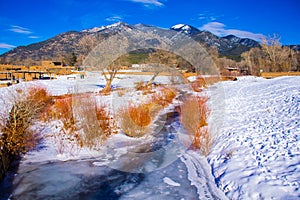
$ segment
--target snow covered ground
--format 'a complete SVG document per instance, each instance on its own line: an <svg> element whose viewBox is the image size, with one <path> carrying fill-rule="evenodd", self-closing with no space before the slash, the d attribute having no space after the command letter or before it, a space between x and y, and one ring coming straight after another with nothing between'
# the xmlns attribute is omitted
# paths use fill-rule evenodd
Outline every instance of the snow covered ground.
<svg viewBox="0 0 300 200"><path fill-rule="evenodd" d="M300 199L300 84L300 77L284 77L267 80L262 78L244 77L235 82L226 82L218 83L208 90L208 93L211 97L211 104L213 108L211 114L210 125L216 136L216 141L211 153L208 157L217 184L226 194L231 199Z"/></svg>
<svg viewBox="0 0 300 200"><path fill-rule="evenodd" d="M49 198L58 199L64 198L113 199L117 198L126 199L274 199L300 199L300 191L300 77L283 77L269 80L251 77L242 77L237 81L220 82L208 88L204 93L210 97L209 104L211 111L209 120L210 132L214 135L215 142L210 155L206 158L180 144L182 140L182 130L177 120L169 124L164 124L164 129L159 128L159 136L138 139L130 138L122 134L116 135L109 139L100 150L94 151L83 149L75 156L63 155L57 155L53 141L46 138L38 150L29 152L22 160L19 169L14 181L14 197L22 199L30 198L37 199ZM89 73L86 79L69 80L65 77L60 77L56 80L47 80L37 81L32 84L44 85L52 95L57 95L75 92L99 92L106 82L96 73ZM120 75L113 83L113 87L126 87L130 93L120 96L115 92L105 97L105 101L114 105L114 110L123 105L125 101L132 100L139 101L142 95L132 92L134 82L150 80L151 76ZM119 167L120 163L144 163L143 168L147 171L143 174L131 173ZM149 148L149 143L160 148L152 154L141 154L135 160L132 156L141 150ZM53 126L45 127L36 126L46 135L54 133ZM157 77L156 81L162 83L169 83L168 77ZM0 95L6 94L7 88L0 88ZM171 106L163 111L172 111Z"/></svg>
<svg viewBox="0 0 300 200"><path fill-rule="evenodd" d="M44 136L43 142L34 150L27 153L22 159L11 186L0 185L0 199L9 196L14 199L114 199L118 198L125 199L186 199L209 198L226 199L225 195L215 186L213 178L210 174L210 168L203 156L201 160L195 159L195 152L191 152L192 157L186 154L184 158L180 159L187 149L188 137L179 126L178 115L167 117L167 113L174 112L174 105L172 104L163 110L153 127L154 134L140 138L131 138L121 134L114 135L110 138L100 147L94 150L84 148L80 149L72 148L77 153L69 154L67 149L61 155L57 150L59 144L52 135L59 135L56 122L45 124L37 123L33 129ZM104 85L104 80L96 73L90 73L86 79L73 80L66 77L59 77L55 80L45 80L22 84L43 85L52 95L57 95L76 92L99 92ZM112 104L114 111L130 100L141 101L146 97L140 92L133 92L134 82L150 80L151 76L122 75L113 83L113 87L124 87L128 89L126 94L120 96L115 92L108 96L101 96L108 105ZM168 83L170 78L161 76L155 80L159 83ZM15 87L24 87L20 84L9 88L0 89L2 96ZM202 177L199 181L198 176Z"/></svg>

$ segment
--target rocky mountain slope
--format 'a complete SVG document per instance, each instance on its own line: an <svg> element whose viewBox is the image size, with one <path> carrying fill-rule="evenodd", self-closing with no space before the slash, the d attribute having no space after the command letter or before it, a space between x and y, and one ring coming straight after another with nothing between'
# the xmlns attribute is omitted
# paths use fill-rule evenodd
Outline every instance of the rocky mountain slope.
<svg viewBox="0 0 300 200"><path fill-rule="evenodd" d="M26 46L20 46L1 55L0 60L1 63L13 63L11 64L19 63L27 59L35 60L50 59L57 59L74 52L77 57L84 56L85 53L83 48L79 41L86 36L90 35L100 40L110 36L120 31L155 31L162 35L172 35L173 31L181 32L191 37L196 41L199 42L208 47L212 46L216 46L220 54L224 56L237 59L241 54L241 53L250 49L250 48L259 46L259 43L253 40L245 38L241 38L231 35L224 37L219 37L207 31L201 31L194 27L183 24L179 24L174 26L169 29L163 29L153 26L145 25L141 24L131 25L121 22L120 22L107 26L97 27L80 31L71 31L63 33L44 41Z"/></svg>
<svg viewBox="0 0 300 200"><path fill-rule="evenodd" d="M238 59L240 55L244 52L249 50L251 48L260 46L258 42L251 39L245 38L240 38L233 35L229 35L224 37L219 37L207 31L201 31L192 26L181 24L179 24L174 26L170 29L184 33L191 36L193 39L199 42L204 44L209 47L212 46L216 46L219 52L219 54L230 58L237 59Z"/></svg>

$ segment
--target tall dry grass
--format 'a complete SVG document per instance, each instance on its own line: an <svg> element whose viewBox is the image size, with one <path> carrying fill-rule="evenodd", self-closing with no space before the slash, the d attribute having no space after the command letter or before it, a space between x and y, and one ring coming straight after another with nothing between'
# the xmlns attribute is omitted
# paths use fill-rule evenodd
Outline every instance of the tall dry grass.
<svg viewBox="0 0 300 200"><path fill-rule="evenodd" d="M115 121L112 117L112 115L105 104L101 102L97 102L96 96L91 95L87 95L89 96L85 96L77 97L76 99L77 117L80 123L81 132L81 136L83 145L89 148L96 148L100 145L111 135L116 133L116 125Z"/></svg>
<svg viewBox="0 0 300 200"><path fill-rule="evenodd" d="M206 103L208 99L206 97L194 96L190 96L185 99L181 107L181 122L183 126L189 135L190 138L192 143L191 147L197 149L199 149L203 155L207 155L209 153L212 143L212 138L208 130L207 125L207 119L209 115L210 111L207 107Z"/></svg>
<svg viewBox="0 0 300 200"><path fill-rule="evenodd" d="M48 120L57 121L62 125L57 124L56 127L59 131L57 133L52 135L53 142L56 148L57 153L60 154L67 153L74 156L79 153L79 147L82 146L82 141L80 135L78 131L79 129L78 122L74 116L73 103L73 97L70 95L65 95L55 99L53 104L48 110Z"/></svg>
<svg viewBox="0 0 300 200"><path fill-rule="evenodd" d="M155 103L164 107L168 106L173 100L176 96L176 91L170 88L165 87L161 89L156 91L155 93L151 95L151 102Z"/></svg>
<svg viewBox="0 0 300 200"><path fill-rule="evenodd" d="M139 105L135 105L132 103L128 103L130 104L126 107L119 110L118 115L119 121L119 125L122 130L127 136L134 137L140 137L145 135L149 130L149 126L152 120L153 116L151 116L152 105L153 104L143 103Z"/></svg>
<svg viewBox="0 0 300 200"><path fill-rule="evenodd" d="M118 111L118 115L117 116L119 120L119 125L121 129L127 136L134 137L139 137L143 136L149 132L150 126L160 110L167 106L172 102L176 95L176 91L169 88L164 87L164 88L159 89L154 92L150 94L150 98L146 101L137 105L131 102L126 106Z"/></svg>
<svg viewBox="0 0 300 200"><path fill-rule="evenodd" d="M209 87L207 86L212 85L223 80L221 77L216 76L206 77L198 76L194 82L193 80L190 84L192 88L195 92L200 92L204 89L203 88Z"/></svg>

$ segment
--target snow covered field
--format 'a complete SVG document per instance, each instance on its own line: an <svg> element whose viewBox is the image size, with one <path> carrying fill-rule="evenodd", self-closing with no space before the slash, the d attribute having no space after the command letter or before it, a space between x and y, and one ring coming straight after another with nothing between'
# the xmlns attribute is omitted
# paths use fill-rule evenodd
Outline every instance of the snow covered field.
<svg viewBox="0 0 300 200"><path fill-rule="evenodd" d="M209 122L210 132L214 135L215 142L210 154L206 157L181 145L182 129L177 119L165 125L163 130L158 129L162 135L139 139L130 138L124 135L113 135L100 151L81 150L76 158L65 155L57 155L53 141L45 139L41 149L27 153L21 162L18 173L15 178L13 197L21 199L32 198L37 199L50 198L59 199L63 197L67 198L110 199L118 198L125 199L269 199L300 199L300 77L283 77L269 80L251 77L242 77L237 81L220 82L206 89L204 93L210 97L209 104L211 111ZM51 94L56 95L65 94L71 92L98 92L104 85L104 79L100 79L98 73L90 73L87 79L68 80L65 76L54 80L33 82L45 86ZM160 150L154 152L146 163L142 155L138 157L135 162L145 162L144 167L149 172L142 174L122 172L115 169L120 169L116 164L129 162L133 155L141 149L146 149L153 140L158 140L152 144L160 146ZM114 87L134 88L134 82L149 80L151 76L120 75L113 84ZM106 97L106 101L118 108L127 100L139 100L140 94L130 92L121 97L115 93ZM157 77L156 81L162 83L168 83L168 77ZM53 134L53 128L47 127L41 130L46 134ZM173 104L162 112L171 112ZM5 88L0 88L0 94L5 94ZM105 193L114 195L104 197Z"/></svg>
<svg viewBox="0 0 300 200"><path fill-rule="evenodd" d="M285 77L268 80L260 78L246 77L248 78L241 78L235 82L223 82L217 84L209 90L213 106L213 110L210 121L210 126L218 126L216 141L211 153L208 157L208 161L212 167L213 174L218 185L226 194L231 199L300 199L300 141L300 77ZM226 95L224 101L219 98L220 94Z"/></svg>

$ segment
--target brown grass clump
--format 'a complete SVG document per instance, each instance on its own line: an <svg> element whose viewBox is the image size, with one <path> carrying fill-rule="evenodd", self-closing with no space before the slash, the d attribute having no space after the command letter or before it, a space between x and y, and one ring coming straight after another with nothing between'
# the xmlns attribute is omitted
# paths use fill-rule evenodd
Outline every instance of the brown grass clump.
<svg viewBox="0 0 300 200"><path fill-rule="evenodd" d="M68 130L73 130L75 125L75 119L73 113L72 101L72 97L68 97L64 99L59 99L55 101L52 109L53 113L52 114L55 119L59 119L62 121L64 129ZM74 131L70 131L72 132Z"/></svg>
<svg viewBox="0 0 300 200"><path fill-rule="evenodd" d="M99 103L97 103L95 94L84 93L75 95L68 94L55 97L52 104L48 108L46 111L45 118L50 121L54 121L58 120L61 124L56 126L58 133L53 135L54 143L59 154L66 153L73 155L77 153L80 147L96 148L98 146L112 134L116 133L116 124L110 113L106 109L106 105Z"/></svg>
<svg viewBox="0 0 300 200"><path fill-rule="evenodd" d="M176 92L169 88L164 88L155 93L151 96L151 102L155 103L162 106L163 107L165 107L171 103L172 103L173 100L176 96Z"/></svg>
<svg viewBox="0 0 300 200"><path fill-rule="evenodd" d="M169 88L163 87L165 88L160 89L157 91L153 91L150 93L150 99L147 101L138 105L131 103L126 107L121 109L118 113L119 123L120 127L125 134L131 137L140 137L144 135L149 131L149 127L161 109L167 106L172 102L176 95L175 91Z"/></svg>
<svg viewBox="0 0 300 200"><path fill-rule="evenodd" d="M205 77L206 78L199 76L198 76L195 81L193 81L190 83L192 88L195 92L200 92L204 89L202 88L206 88L210 85L212 85L218 82L224 80L222 79L221 78L217 76Z"/></svg>
<svg viewBox="0 0 300 200"><path fill-rule="evenodd" d="M51 104L52 100L52 96L50 96L45 88L41 87L31 87L28 89L29 99L32 101L43 105L43 108L45 108L45 106Z"/></svg>
<svg viewBox="0 0 300 200"><path fill-rule="evenodd" d="M196 77L198 78L194 81L193 81L190 83L192 88L195 92L201 92L203 89L204 88L208 87L207 86L205 79L202 77Z"/></svg>
<svg viewBox="0 0 300 200"><path fill-rule="evenodd" d="M128 136L133 137L140 137L144 135L149 131L149 127L152 121L157 114L161 108L162 107L154 103L143 103L139 105L135 105L131 102L127 107L120 110L118 116L120 120L120 127L124 133Z"/></svg>
<svg viewBox="0 0 300 200"><path fill-rule="evenodd" d="M83 145L89 148L95 148L102 144L109 136L116 133L116 125L114 120L108 110L106 105L102 103L96 101L95 96L91 96L80 97L76 99L77 115L79 122L81 130L81 136Z"/></svg>
<svg viewBox="0 0 300 200"><path fill-rule="evenodd" d="M195 96L191 96L184 100L183 104L181 107L181 122L188 134L192 142L192 147L196 149L199 149L203 155L207 155L208 154L212 144L212 139L208 131L207 126L207 120L209 113L209 111L206 105L206 103L208 99L205 97Z"/></svg>
<svg viewBox="0 0 300 200"><path fill-rule="evenodd" d="M143 82L145 81L141 81L133 83L135 84L135 88L137 91L140 90L148 90L149 89L148 86Z"/></svg>
<svg viewBox="0 0 300 200"><path fill-rule="evenodd" d="M1 149L5 148L12 155L24 153L32 148L36 145L37 141L36 135L29 129L34 122L40 115L46 106L50 98L45 89L41 87L34 87L30 87L16 90L16 93L12 93L10 97L6 97L6 101L11 101L12 105L7 117L6 115L2 121L1 126L1 130L2 134L0 138L0 145Z"/></svg>
<svg viewBox="0 0 300 200"><path fill-rule="evenodd" d="M121 109L119 112L120 123L120 127L124 133L128 136L133 137L140 137L146 134L146 133L148 129L148 125L150 124L151 120L149 109L149 107L144 104L136 106L132 104L130 104L125 108Z"/></svg>
<svg viewBox="0 0 300 200"><path fill-rule="evenodd" d="M211 146L212 146L212 140L211 135L210 135L207 127L202 127L198 129L194 135L194 138L192 143L192 147L196 149L200 149L201 153L206 156L207 155L209 154Z"/></svg>
<svg viewBox="0 0 300 200"><path fill-rule="evenodd" d="M59 154L65 153L69 153L70 155L74 155L79 152L78 151L78 146L82 146L82 141L80 136L78 132L79 128L76 120L73 113L73 100L72 96L62 96L64 97L57 98L55 99L53 104L50 109L52 111L49 113L49 118L52 120L59 120L62 124L61 126L57 127L60 131L58 133L53 135L54 143L55 146L56 144L56 149Z"/></svg>
<svg viewBox="0 0 300 200"><path fill-rule="evenodd" d="M114 119L112 118L110 114L107 110L106 108L107 106L103 104L99 105L95 105L95 110L96 116L100 129L102 130L103 136L105 139L109 137L111 135L116 133L116 127Z"/></svg>
<svg viewBox="0 0 300 200"><path fill-rule="evenodd" d="M136 106L132 104L128 106L128 112L129 116L136 125L143 127L145 127L149 125L151 121L150 110L150 105L148 104L143 104Z"/></svg>

